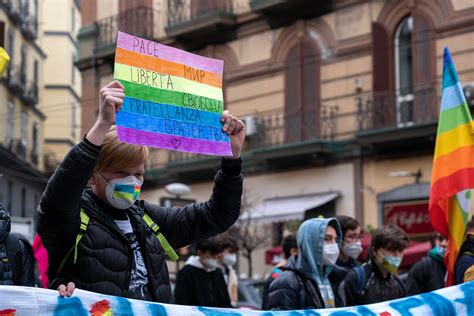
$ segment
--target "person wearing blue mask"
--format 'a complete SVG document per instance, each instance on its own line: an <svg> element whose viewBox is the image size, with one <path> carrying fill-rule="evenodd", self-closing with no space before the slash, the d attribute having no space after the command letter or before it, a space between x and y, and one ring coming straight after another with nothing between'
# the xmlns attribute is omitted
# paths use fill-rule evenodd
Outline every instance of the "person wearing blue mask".
<svg viewBox="0 0 474 316"><path fill-rule="evenodd" d="M170 303L171 291L165 255L175 262L178 258L174 249L214 236L228 229L237 219L240 212L243 178L241 174L241 162L240 155L245 136L245 128L243 122L226 111L221 115L222 131L231 137L232 156L221 158L221 169L217 172L213 189L209 200L180 207L161 207L138 199L144 179L145 167L149 155L147 147L125 143L118 140L117 131L113 125L124 101L125 89L117 80L100 89L99 112L96 122L81 142L70 150L50 179L40 201L39 211L38 232L49 255L49 270L50 288L58 290L61 296L71 296L76 287L98 293L157 302Z"/></svg>
<svg viewBox="0 0 474 316"><path fill-rule="evenodd" d="M406 283L407 293L408 296L420 294L437 290L445 286L446 268L444 261L447 245L448 244L447 239L438 233L436 233L432 240L432 249L429 251L428 255L416 263L410 268Z"/></svg>
<svg viewBox="0 0 474 316"><path fill-rule="evenodd" d="M284 270L281 275L270 284L268 303L269 310L278 310L315 309L340 307L342 306L339 300L336 289L330 281L328 277L337 261L342 234L338 221L334 218L323 219L323 218L305 220L297 232L297 242L299 253L288 260Z"/></svg>
<svg viewBox="0 0 474 316"><path fill-rule="evenodd" d="M398 226L391 224L379 227L372 236L371 251L371 259L361 266L351 269L344 280L339 287L342 300L346 306L366 305L406 297L406 291L403 284L399 278L395 275L402 261L402 254L409 241L409 236Z"/></svg>

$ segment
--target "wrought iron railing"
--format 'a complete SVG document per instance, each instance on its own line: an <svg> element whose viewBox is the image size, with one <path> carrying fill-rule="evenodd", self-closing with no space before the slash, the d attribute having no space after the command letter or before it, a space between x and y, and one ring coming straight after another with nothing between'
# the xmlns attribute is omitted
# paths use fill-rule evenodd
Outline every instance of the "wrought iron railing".
<svg viewBox="0 0 474 316"><path fill-rule="evenodd" d="M171 25L185 22L190 21L206 14L214 12L222 12L233 13L233 0L168 0L168 25Z"/></svg>
<svg viewBox="0 0 474 316"><path fill-rule="evenodd" d="M35 106L38 102L38 86L36 82L29 82L26 86L22 99L25 103L31 106Z"/></svg>
<svg viewBox="0 0 474 316"><path fill-rule="evenodd" d="M96 47L98 48L111 45L115 45L116 41L117 32L120 31L126 32L138 36L153 39L156 22L158 16L152 8L148 7L138 7L123 12L117 15L98 20L96 23L97 30Z"/></svg>
<svg viewBox="0 0 474 316"><path fill-rule="evenodd" d="M438 100L436 96L436 92L435 85L423 85L415 88L413 92L409 91L399 92L395 91L391 91L380 93L374 93L359 95L355 99L357 110L358 130L363 131L384 128L399 128L435 122L438 116Z"/></svg>
<svg viewBox="0 0 474 316"><path fill-rule="evenodd" d="M8 88L13 92L19 95L23 93L25 88L23 83L24 79L24 76L21 70L21 69L22 68L17 65L9 65L7 71L5 78L5 82Z"/></svg>

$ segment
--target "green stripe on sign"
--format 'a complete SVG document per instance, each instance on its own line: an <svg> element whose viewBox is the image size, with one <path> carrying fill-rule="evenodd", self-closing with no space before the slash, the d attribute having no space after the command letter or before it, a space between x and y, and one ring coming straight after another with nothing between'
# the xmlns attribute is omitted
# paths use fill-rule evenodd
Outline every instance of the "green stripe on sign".
<svg viewBox="0 0 474 316"><path fill-rule="evenodd" d="M217 100L191 94L155 88L128 82L123 80L119 80L124 87L126 96L142 100L158 103L180 106L204 111L213 112L220 114L224 111L223 102Z"/></svg>
<svg viewBox="0 0 474 316"><path fill-rule="evenodd" d="M466 112L468 108L467 109L467 104L468 103L464 102L459 105L453 108L441 112L439 119L438 130L438 134L451 130L461 125L464 125L470 122L470 118L468 116Z"/></svg>

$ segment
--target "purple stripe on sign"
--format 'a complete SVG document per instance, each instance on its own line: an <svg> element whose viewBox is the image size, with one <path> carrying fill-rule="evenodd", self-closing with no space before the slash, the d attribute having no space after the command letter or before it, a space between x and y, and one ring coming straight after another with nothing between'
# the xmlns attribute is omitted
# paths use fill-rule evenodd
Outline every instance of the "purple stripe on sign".
<svg viewBox="0 0 474 316"><path fill-rule="evenodd" d="M221 76L223 75L224 62L221 60L201 56L151 41L130 35L119 31L117 38L117 47L142 54L174 62L183 64L202 70L214 73Z"/></svg>
<svg viewBox="0 0 474 316"><path fill-rule="evenodd" d="M177 150L186 152L220 156L232 156L232 153L230 143L226 142L219 142L188 138L179 136L164 134L149 132L117 126L118 139L124 142L146 146L171 150Z"/></svg>

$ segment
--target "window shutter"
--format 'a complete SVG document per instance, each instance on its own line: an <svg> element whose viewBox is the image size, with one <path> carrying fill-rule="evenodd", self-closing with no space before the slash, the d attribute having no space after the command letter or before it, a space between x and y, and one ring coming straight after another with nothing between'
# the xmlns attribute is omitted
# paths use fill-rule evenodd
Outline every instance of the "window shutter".
<svg viewBox="0 0 474 316"><path fill-rule="evenodd" d="M413 52L414 60L413 71L415 102L415 121L424 122L436 119L437 107L435 88L435 67L434 63L435 59L434 55L435 49L432 39L434 35L433 30L430 26L429 21L423 16L415 13L413 16L414 21L413 44Z"/></svg>
<svg viewBox="0 0 474 316"><path fill-rule="evenodd" d="M393 78L394 65L393 60L393 45L391 45L389 37L385 28L382 24L374 22L372 25L372 58L373 86L372 111L373 125L375 128L382 127L393 126L396 120L394 99Z"/></svg>
<svg viewBox="0 0 474 316"><path fill-rule="evenodd" d="M285 123L285 138L286 142L293 142L299 140L301 136L300 115L301 106L300 93L299 63L299 50L298 45L295 45L289 52L285 61L285 115L284 119Z"/></svg>
<svg viewBox="0 0 474 316"><path fill-rule="evenodd" d="M319 76L319 57L311 46L307 43L303 42L302 45L303 63L301 69L303 74L302 81L303 89L302 87L303 114L302 121L303 139L309 139L319 137L321 127L321 123L319 119L320 115L319 98L319 89L320 85Z"/></svg>

